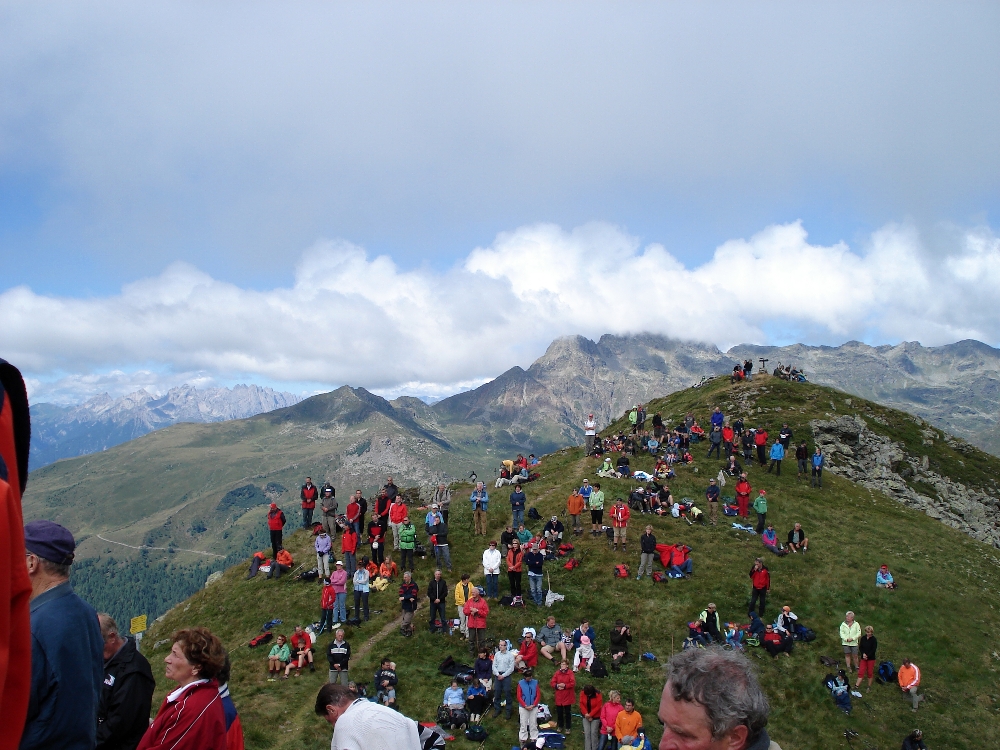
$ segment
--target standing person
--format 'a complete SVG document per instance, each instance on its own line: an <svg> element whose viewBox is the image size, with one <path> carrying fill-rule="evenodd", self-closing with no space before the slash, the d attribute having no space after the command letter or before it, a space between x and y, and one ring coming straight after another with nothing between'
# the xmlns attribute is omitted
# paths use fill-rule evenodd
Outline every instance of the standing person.
<svg viewBox="0 0 1000 750"><path fill-rule="evenodd" d="M733 446L735 435L734 429L727 423L722 428L722 435L723 443L727 460L733 455Z"/></svg>
<svg viewBox="0 0 1000 750"><path fill-rule="evenodd" d="M335 637L329 644L327 648L327 656L329 668L328 682L332 684L339 683L346 687L349 683L349 663L351 655L351 646L345 639L345 630L337 629L335 633Z"/></svg>
<svg viewBox="0 0 1000 750"><path fill-rule="evenodd" d="M582 718L584 737L584 750L600 750L601 711L603 706L603 697L593 684L587 684L580 693L579 706Z"/></svg>
<svg viewBox="0 0 1000 750"><path fill-rule="evenodd" d="M449 522L449 514L451 499L451 490L447 488L443 483L439 483L432 498L432 505L437 505L446 524Z"/></svg>
<svg viewBox="0 0 1000 750"><path fill-rule="evenodd" d="M800 481L803 476L808 474L809 458L809 454L806 441L803 440L796 448L797 472L797 481Z"/></svg>
<svg viewBox="0 0 1000 750"><path fill-rule="evenodd" d="M754 436L755 434L753 430L745 430L740 437L743 458L748 468L752 465L753 456Z"/></svg>
<svg viewBox="0 0 1000 750"><path fill-rule="evenodd" d="M452 571L452 566L448 536L448 526L439 515L439 520L433 528L432 540L434 547L435 560L438 567L445 567L449 573Z"/></svg>
<svg viewBox="0 0 1000 750"><path fill-rule="evenodd" d="M631 432L633 435L637 432L638 426L638 405L635 405L628 415L628 419L631 426Z"/></svg>
<svg viewBox="0 0 1000 750"><path fill-rule="evenodd" d="M551 678L550 685L554 690L558 731L567 734L571 732L572 707L576 700L575 681L575 674L569 669L569 664L565 659L560 662L559 667Z"/></svg>
<svg viewBox="0 0 1000 750"><path fill-rule="evenodd" d="M519 706L519 740L523 746L528 741L534 743L538 737L537 709L541 696L538 681L533 678L533 669L529 667L523 671L523 677L519 682L517 688L517 699Z"/></svg>
<svg viewBox="0 0 1000 750"><path fill-rule="evenodd" d="M369 507L368 500L363 495L362 490L356 490L354 496L358 503L360 512L356 531L360 535L365 527L365 520Z"/></svg>
<svg viewBox="0 0 1000 750"><path fill-rule="evenodd" d="M349 574L344 565L343 561L336 561L334 570L330 577L331 589L334 599L331 626L331 630L334 630L347 621L348 617L347 606L347 584L348 578L353 579L354 572Z"/></svg>
<svg viewBox="0 0 1000 750"><path fill-rule="evenodd" d="M513 541L517 538L515 529L518 528L507 525L500 536L499 549L502 559L506 559L506 556Z"/></svg>
<svg viewBox="0 0 1000 750"><path fill-rule="evenodd" d="M692 750L782 750L769 737L765 728L768 720L769 704L746 657L737 651L724 651L720 649L687 649L672 657L668 663L666 679L659 706L658 717L664 728L659 747Z"/></svg>
<svg viewBox="0 0 1000 750"><path fill-rule="evenodd" d="M824 462L824 458L820 446L817 445L811 459L812 470L811 481L811 487L817 487L822 488L822 474Z"/></svg>
<svg viewBox="0 0 1000 750"><path fill-rule="evenodd" d="M354 606L355 620L360 620L362 607L365 622L369 621L369 603L370 581L370 574L368 570L368 558L363 556L361 566L358 567L353 576L352 580L352 584L354 599Z"/></svg>
<svg viewBox="0 0 1000 750"><path fill-rule="evenodd" d="M286 521L285 515L277 505L278 504L271 502L267 516L267 521L272 549L272 558L277 558L278 552L282 547L282 531Z"/></svg>
<svg viewBox="0 0 1000 750"><path fill-rule="evenodd" d="M717 458L721 458L721 448L723 440L721 427L713 427L709 435L709 441L710 445L707 456L710 459L714 450Z"/></svg>
<svg viewBox="0 0 1000 750"><path fill-rule="evenodd" d="M336 518L339 512L339 508L334 487L328 483L322 489L320 496L321 520L323 529L334 539L337 532ZM360 525L357 530L360 534Z"/></svg>
<svg viewBox="0 0 1000 750"><path fill-rule="evenodd" d="M758 462L760 466L764 466L766 462L765 454L768 437L766 429L758 426L754 434L754 441L757 451Z"/></svg>
<svg viewBox="0 0 1000 750"><path fill-rule="evenodd" d="M412 572L414 569L414 559L416 543L416 534L415 527L407 514L400 525L399 530L399 545L401 557L400 566L400 570L408 570Z"/></svg>
<svg viewBox="0 0 1000 750"><path fill-rule="evenodd" d="M787 423L783 423L781 430L779 432L779 442L781 443L785 453L787 453L793 436L793 432Z"/></svg>
<svg viewBox="0 0 1000 750"><path fill-rule="evenodd" d="M332 538L324 529L316 537L314 544L317 562L317 571L320 577L327 578L330 574L330 566L329 561L332 548Z"/></svg>
<svg viewBox="0 0 1000 750"><path fill-rule="evenodd" d="M872 626L868 626L864 629L865 633L861 638L859 642L859 668L857 681L855 687L860 688L863 678L867 675L868 681L868 690L870 690L873 682L876 661L877 643Z"/></svg>
<svg viewBox="0 0 1000 750"><path fill-rule="evenodd" d="M406 570L403 574L403 582L399 590L399 600L401 604L402 622L401 631L403 635L408 637L412 635L414 631L412 623L418 602L419 592L417 584L412 581L412 573Z"/></svg>
<svg viewBox="0 0 1000 750"><path fill-rule="evenodd" d="M352 577L357 567L356 555L359 540L359 536L357 532L349 526L344 531L341 537L341 553L343 557L344 567L347 573L348 577Z"/></svg>
<svg viewBox="0 0 1000 750"><path fill-rule="evenodd" d="M767 470L770 474L776 467L776 475L780 477L781 467L781 463L785 454L785 450L783 444L779 441L775 441L772 445L770 451L770 463Z"/></svg>
<svg viewBox="0 0 1000 750"><path fill-rule="evenodd" d="M465 603L471 598L471 590L475 588L470 582L470 575L467 573L463 573L460 580L456 585L454 591L454 600L457 611L461 635L468 639L468 631L467 618L464 608Z"/></svg>
<svg viewBox="0 0 1000 750"><path fill-rule="evenodd" d="M710 522L712 526L716 526L717 524L719 497L720 499L720 491L715 478L709 480L709 485L706 490L705 496L709 506L710 514Z"/></svg>
<svg viewBox="0 0 1000 750"><path fill-rule="evenodd" d="M470 495L470 500L474 521L474 534L488 535L488 519L487 515L489 498L488 493L485 488L483 482L477 481L475 490Z"/></svg>
<svg viewBox="0 0 1000 750"><path fill-rule="evenodd" d="M644 572L651 578L653 571L653 562L656 552L656 538L653 533L653 526L647 525L643 533L640 537L640 564L636 580L641 580Z"/></svg>
<svg viewBox="0 0 1000 750"><path fill-rule="evenodd" d="M645 427L645 422L647 418L646 410L643 404L639 404L637 407L637 426L639 431L643 431Z"/></svg>
<svg viewBox="0 0 1000 750"><path fill-rule="evenodd" d="M615 723L618 715L624 708L621 702L621 696L618 690L613 689L609 691L608 699L603 705L601 711L601 737L600 750L605 750L605 748L612 750L617 746L615 732Z"/></svg>
<svg viewBox="0 0 1000 750"><path fill-rule="evenodd" d="M748 480L745 471L741 476L734 489L736 495L737 507L737 513L739 517L744 518L748 517L750 495L753 490Z"/></svg>
<svg viewBox="0 0 1000 750"><path fill-rule="evenodd" d="M585 430L586 451L586 455L589 456L593 454L596 437L596 422L593 414L589 414L584 426Z"/></svg>
<svg viewBox="0 0 1000 750"><path fill-rule="evenodd" d="M499 598L499 585L498 585L501 561L501 554L497 547L496 541L490 541L488 548L483 552L482 559L482 564L485 577L486 587L486 598L495 600Z"/></svg>
<svg viewBox="0 0 1000 750"><path fill-rule="evenodd" d="M522 489L521 483L517 483L509 497L512 515L512 525L515 528L524 523L524 516L526 501L526 496Z"/></svg>
<svg viewBox="0 0 1000 750"><path fill-rule="evenodd" d="M849 674L852 669L852 656L857 662L859 651L859 643L861 635L861 629L860 624L856 622L854 611L848 611L845 616L845 620L840 626L839 631L845 657L846 670ZM855 663L853 668L859 668L861 664Z"/></svg>
<svg viewBox="0 0 1000 750"><path fill-rule="evenodd" d="M710 417L710 423L713 428L717 427L721 428L725 422L725 416L720 407L716 405Z"/></svg>
<svg viewBox="0 0 1000 750"><path fill-rule="evenodd" d="M511 690L511 677L515 669L515 656L508 648L506 639L500 639L498 646L498 650L494 653L492 671L495 679L494 694L494 709L493 718L498 718L502 707L506 708L506 717L509 721L512 715L513 705Z"/></svg>
<svg viewBox="0 0 1000 750"><path fill-rule="evenodd" d="M522 590L523 559L524 555L519 540L515 539L508 551L506 561L511 597L522 597Z"/></svg>
<svg viewBox="0 0 1000 750"><path fill-rule="evenodd" d="M766 515L767 517L767 502L765 490L761 489L758 493L758 497L754 501L753 507L757 516L757 520L756 533L761 534L767 526Z"/></svg>
<svg viewBox="0 0 1000 750"><path fill-rule="evenodd" d="M317 631L317 635L322 635L327 629L334 630L334 611L336 603L336 593L329 578L323 580L321 591L321 614L320 625ZM339 570L343 573L342 563L341 561Z"/></svg>
<svg viewBox="0 0 1000 750"><path fill-rule="evenodd" d="M394 498L390 498L388 491L384 486L380 492L375 501L373 513L372 517L372 521L377 523L382 529L383 533L388 530L389 516L389 510Z"/></svg>
<svg viewBox="0 0 1000 750"><path fill-rule="evenodd" d="M408 509L406 505L403 501L402 495L397 495L390 507L389 514L389 523L393 537L393 550L400 550L400 529L404 520L408 517Z"/></svg>
<svg viewBox="0 0 1000 750"><path fill-rule="evenodd" d="M600 484L596 484L594 489L586 494L582 493L584 488L590 489L586 480L584 480L584 485L577 494L581 495L590 511L592 526L592 535L597 536L603 533L603 516L605 500L605 496L601 488Z"/></svg>
<svg viewBox="0 0 1000 750"><path fill-rule="evenodd" d="M480 596L478 588L473 586L471 592L471 597L464 603L463 613L467 626L467 636L469 641L471 653L478 653L485 645L485 636L489 611L489 606L486 600Z"/></svg>
<svg viewBox="0 0 1000 750"><path fill-rule="evenodd" d="M331 745L332 750L422 750L417 723L394 709L358 697L357 693L342 685L326 684L319 690L315 706L315 713L329 723L334 729Z"/></svg>
<svg viewBox="0 0 1000 750"><path fill-rule="evenodd" d="M245 744L242 725L235 705L230 694L228 683L231 675L231 663L227 652L223 668L216 677L219 688L219 693L222 703L226 732L226 744L227 750L245 750Z"/></svg>
<svg viewBox="0 0 1000 750"><path fill-rule="evenodd" d="M395 484L392 476L388 476L386 483L382 489L385 493L391 503L396 498L399 493L398 487Z"/></svg>
<svg viewBox="0 0 1000 750"><path fill-rule="evenodd" d="M345 510L345 515L348 526L356 533L360 533L360 527L362 512L360 501L360 490L351 496Z"/></svg>
<svg viewBox="0 0 1000 750"><path fill-rule="evenodd" d="M574 535L582 535L583 531L583 527L580 521L580 516L585 508L585 500L579 493L575 492L569 496L567 503L567 512L571 520Z"/></svg>
<svg viewBox="0 0 1000 750"><path fill-rule="evenodd" d="M756 558L754 563L749 573L752 586L752 592L749 606L749 610L753 611L755 604L758 608L758 613L761 618L764 616L767 595L771 586L769 571L761 558Z"/></svg>
<svg viewBox="0 0 1000 750"><path fill-rule="evenodd" d="M908 658L904 658L897 676L898 683L902 691L910 697L912 704L912 710L916 713L919 703L926 697L918 694L917 689L921 680L921 673L918 667Z"/></svg>
<svg viewBox="0 0 1000 750"><path fill-rule="evenodd" d="M631 745L635 739L643 732L643 720L641 714L635 710L635 706L634 701L630 698L626 698L624 702L624 710L618 713L615 722L615 735L623 745Z"/></svg>
<svg viewBox="0 0 1000 750"><path fill-rule="evenodd" d="M627 549L627 528L630 515L630 510L624 503L623 498L616 498L615 504L611 510L611 515L613 531L613 547L616 552L620 541L623 554Z"/></svg>
<svg viewBox="0 0 1000 750"><path fill-rule="evenodd" d="M20 746L22 750L49 750L53 748L93 748L96 743L96 723L101 687L104 676L104 645L96 611L75 594L69 582L70 570L75 554L75 539L66 528L49 520L36 520L24 526L25 561L30 585L31 681L28 710Z"/></svg>
<svg viewBox="0 0 1000 750"><path fill-rule="evenodd" d="M430 603L429 628L431 633L438 632L438 627L435 623L436 619L440 621L440 632L447 633L446 599L447 599L448 587L441 570L437 568L434 572L433 577L428 586L428 599Z"/></svg>
<svg viewBox="0 0 1000 750"><path fill-rule="evenodd" d="M147 730L155 683L148 660L139 652L135 640L122 637L114 620L109 614L101 613L98 617L103 640L104 676L97 712L97 750L134 750Z"/></svg>
<svg viewBox="0 0 1000 750"><path fill-rule="evenodd" d="M384 547L385 529L374 517L368 526L368 540L370 547L370 556L372 561L377 565L381 564L384 560Z"/></svg>
<svg viewBox="0 0 1000 750"><path fill-rule="evenodd" d="M300 490L300 495L303 524L303 529L309 529L312 525L312 521L317 499L319 494L317 488L312 482L311 477L306 477L305 483Z"/></svg>
<svg viewBox="0 0 1000 750"><path fill-rule="evenodd" d="M753 364L752 359L745 359L743 365L743 370L745 379L749 382L752 378L752 374Z"/></svg>
<svg viewBox="0 0 1000 750"><path fill-rule="evenodd" d="M542 606L544 600L543 595L543 565L545 560L545 556L540 550L538 544L529 544L528 551L524 556L523 560L528 569L528 578L530 595L532 599L537 606Z"/></svg>

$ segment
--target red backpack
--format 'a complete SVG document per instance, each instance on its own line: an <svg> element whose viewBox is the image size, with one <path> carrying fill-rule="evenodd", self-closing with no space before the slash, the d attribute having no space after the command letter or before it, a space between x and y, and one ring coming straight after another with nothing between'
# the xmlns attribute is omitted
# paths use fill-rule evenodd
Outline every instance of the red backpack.
<svg viewBox="0 0 1000 750"><path fill-rule="evenodd" d="M622 563L614 566L614 577L619 578L627 578L630 576L630 572L629 568L627 564Z"/></svg>
<svg viewBox="0 0 1000 750"><path fill-rule="evenodd" d="M568 570L572 570L580 565L580 561L576 558L570 558L564 565L563 567Z"/></svg>

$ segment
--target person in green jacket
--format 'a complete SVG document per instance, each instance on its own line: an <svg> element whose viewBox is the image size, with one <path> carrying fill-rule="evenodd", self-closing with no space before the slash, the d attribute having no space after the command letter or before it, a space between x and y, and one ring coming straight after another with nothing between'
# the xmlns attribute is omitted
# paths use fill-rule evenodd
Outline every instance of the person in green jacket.
<svg viewBox="0 0 1000 750"><path fill-rule="evenodd" d="M767 510L767 504L766 493L762 488L754 501L753 506L758 520L756 528L756 533L761 534L767 526L766 518Z"/></svg>
<svg viewBox="0 0 1000 750"><path fill-rule="evenodd" d="M285 635L279 634L276 641L269 654L268 659L268 672L269 676L267 681L276 681L277 675L281 673L285 666L290 660L290 650ZM283 679L288 679L286 674Z"/></svg>
<svg viewBox="0 0 1000 750"><path fill-rule="evenodd" d="M399 541L401 558L400 567L400 571L414 571L414 558L416 542L416 531L408 516L403 521L399 529Z"/></svg>
<svg viewBox="0 0 1000 750"><path fill-rule="evenodd" d="M638 414L638 407L633 407L628 416L630 423L632 427L632 433L635 434L637 430Z"/></svg>
<svg viewBox="0 0 1000 750"><path fill-rule="evenodd" d="M592 527L591 535L596 536L603 532L603 516L605 497L600 485L595 483L593 490L588 500L588 507L591 513Z"/></svg>

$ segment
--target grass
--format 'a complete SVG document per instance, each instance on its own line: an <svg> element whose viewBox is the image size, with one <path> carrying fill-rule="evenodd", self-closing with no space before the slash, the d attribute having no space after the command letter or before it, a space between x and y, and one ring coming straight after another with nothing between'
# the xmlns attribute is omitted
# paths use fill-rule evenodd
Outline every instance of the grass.
<svg viewBox="0 0 1000 750"><path fill-rule="evenodd" d="M781 478L751 468L751 485L768 489L769 517L782 535L799 520L811 538L810 554L765 558L773 579L768 615L786 603L818 634L815 643L797 646L793 656L774 662L759 648L749 652L772 704L769 732L783 748L843 748L845 728L861 732L859 747L897 747L913 726L921 726L931 747L971 749L1000 746L998 655L994 637L1000 625L1000 558L997 551L895 501L827 473L822 491L795 480L794 461L786 461ZM660 736L655 714L662 683L662 665L686 636L686 625L710 600L718 603L723 620L744 620L749 593L748 572L754 558L763 553L758 537L724 527L689 526L681 519L633 516L628 555L614 555L603 540L574 539L582 565L573 571L548 564L553 589L567 597L555 607L514 611L492 606L489 633L514 639L524 625L540 626L550 611L565 629L589 618L598 633L598 651L606 654L608 633L617 617L633 626L633 653L654 652L658 662L635 662L596 684L605 694L613 687L634 698L654 741ZM228 570L223 580L170 611L147 635L143 646L160 678L158 700L166 691L161 662L168 646L153 644L181 626L201 624L219 634L231 650L234 666L232 689L251 748L327 748L330 728L311 712L325 669L280 683L265 683L265 653L245 646L265 621L280 616L287 625L318 620L319 586L292 581L244 580L246 563ZM989 488L1000 461L960 444L956 451L940 437L929 450L919 420L828 388L763 379L734 388L722 380L650 403L649 414L660 411L668 425L691 410L704 423L715 404L775 431L785 421L812 446L808 420L853 412L915 452L922 450L954 479ZM927 700L915 716L897 687L875 685L848 718L838 711L820 682L827 671L818 656L839 657L838 627L847 609L855 610L862 625L874 625L881 660L910 657L921 667ZM417 635L406 640L394 629L351 665L354 678L369 682L383 654L398 662L400 707L409 717L432 721L448 680L437 674L437 665L448 655L467 661L467 649L457 637L432 636L426 631L427 604L417 614ZM529 501L544 516L565 512L566 498L585 476L602 483L609 499L627 494L633 482L595 478L598 461L571 447L544 458L540 480L527 486ZM684 542L692 547L695 576L662 584L611 577L613 565L624 558L635 571L638 561L637 535L648 522L660 542ZM469 485L458 485L452 515L453 584L464 570L481 584L483 537L473 538L471 513L463 497ZM694 467L682 467L671 485L674 496L699 499L721 464L698 447ZM372 594L372 607L384 610L364 627L347 631L355 650L399 613L394 590ZM487 721L489 748L516 745L516 721ZM497 536L508 514L507 489L491 490L490 528ZM901 587L895 592L874 588L874 572L883 561L889 565ZM307 560L311 539L299 532L289 540L298 561ZM544 700L551 702L551 665L544 661L539 670ZM424 592L434 564L418 561L417 582ZM567 747L583 747L578 722ZM652 469L651 457L639 457L632 468Z"/></svg>

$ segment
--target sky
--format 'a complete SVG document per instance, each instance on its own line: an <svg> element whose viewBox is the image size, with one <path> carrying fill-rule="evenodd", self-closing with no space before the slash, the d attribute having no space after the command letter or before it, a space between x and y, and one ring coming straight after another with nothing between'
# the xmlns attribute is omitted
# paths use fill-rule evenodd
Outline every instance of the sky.
<svg viewBox="0 0 1000 750"><path fill-rule="evenodd" d="M519 3L1 2L0 68L0 355L23 369L34 399L71 403L102 392L253 382L303 394L348 384L436 398L479 384L514 365L528 366L556 336L651 331L717 345L917 341L933 346L969 338L1000 345L1000 317L988 302L1000 278L1000 12L997 3Z"/></svg>

